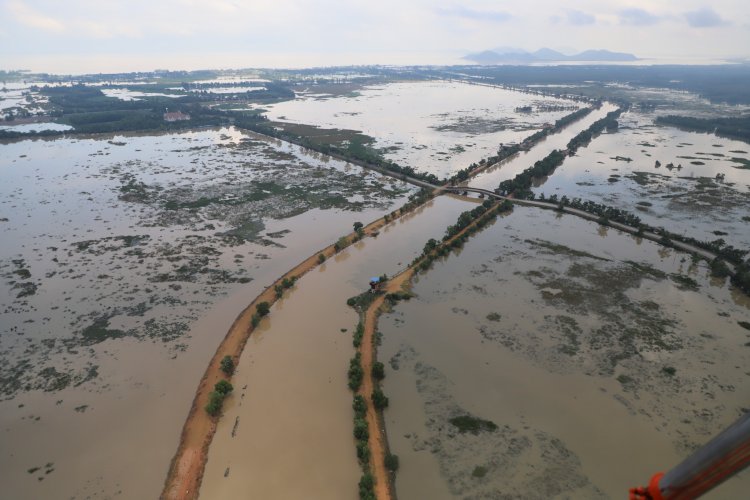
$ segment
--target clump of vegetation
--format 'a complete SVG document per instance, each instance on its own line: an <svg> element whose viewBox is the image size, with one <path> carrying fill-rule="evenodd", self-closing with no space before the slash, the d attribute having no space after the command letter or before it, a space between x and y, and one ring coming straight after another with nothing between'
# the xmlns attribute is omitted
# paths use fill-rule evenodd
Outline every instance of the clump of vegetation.
<svg viewBox="0 0 750 500"><path fill-rule="evenodd" d="M392 472L396 472L399 468L399 457L396 455L389 452L385 455L384 464L387 469Z"/></svg>
<svg viewBox="0 0 750 500"><path fill-rule="evenodd" d="M493 313L490 313L486 316L487 320L494 322L500 321L501 317L501 315L495 312L491 312Z"/></svg>
<svg viewBox="0 0 750 500"><path fill-rule="evenodd" d="M669 376L674 376L676 372L676 368L675 368L671 366L664 366L661 371L665 374Z"/></svg>
<svg viewBox="0 0 750 500"><path fill-rule="evenodd" d="M353 335L353 346L356 348L360 347L364 334L364 327L361 319L358 323Z"/></svg>
<svg viewBox="0 0 750 500"><path fill-rule="evenodd" d="M270 305L268 302L264 301L259 303L256 307L256 311L259 316L263 317L269 314L270 310Z"/></svg>
<svg viewBox="0 0 750 500"><path fill-rule="evenodd" d="M348 372L348 384L349 388L353 391L357 391L361 385L363 379L364 373L361 363L361 355L358 351L355 355L355 357L350 360L350 364Z"/></svg>
<svg viewBox="0 0 750 500"><path fill-rule="evenodd" d="M453 417L448 421L457 428L459 432L463 434L468 432L475 435L479 434L481 432L494 432L499 428L494 422L469 415L461 415L463 416Z"/></svg>
<svg viewBox="0 0 750 500"><path fill-rule="evenodd" d="M235 368L234 362L231 356L227 355L222 358L220 364L220 368L227 376L231 376L234 372Z"/></svg>
<svg viewBox="0 0 750 500"><path fill-rule="evenodd" d="M233 386L227 380L221 380L215 384L214 390L209 395L209 400L205 408L206 412L211 416L215 416L220 413L223 406L223 402L229 393L233 391Z"/></svg>
<svg viewBox="0 0 750 500"><path fill-rule="evenodd" d="M326 261L326 258L324 254L323 253L319 253L318 256L318 261L320 265Z"/></svg>
<svg viewBox="0 0 750 500"><path fill-rule="evenodd" d="M362 476L359 483L359 496L360 500L375 500L375 495L374 491L375 479L371 472L367 471Z"/></svg>
<svg viewBox="0 0 750 500"><path fill-rule="evenodd" d="M336 252L340 251L347 246L348 246L349 242L348 238L345 236L341 236L334 244L334 248Z"/></svg>
<svg viewBox="0 0 750 500"><path fill-rule="evenodd" d="M482 478L487 474L488 470L486 467L482 466L476 466L472 472L472 477L477 478Z"/></svg>
<svg viewBox="0 0 750 500"><path fill-rule="evenodd" d="M689 290L696 291L700 288L698 282L690 277L678 274L672 274L671 279L677 284L680 289L685 290Z"/></svg>
<svg viewBox="0 0 750 500"><path fill-rule="evenodd" d="M358 238L360 239L364 237L364 227L363 223L359 222L355 222L353 225L353 228Z"/></svg>
<svg viewBox="0 0 750 500"><path fill-rule="evenodd" d="M634 379L624 374L622 374L617 376L617 381L619 382L623 385L628 385L632 383Z"/></svg>
<svg viewBox="0 0 750 500"><path fill-rule="evenodd" d="M296 282L297 278L295 275L290 278L284 278L281 283L274 286L275 293L277 298L282 298L284 290L291 288Z"/></svg>
<svg viewBox="0 0 750 500"><path fill-rule="evenodd" d="M377 361L373 363L372 370L372 375L375 379L379 380L383 380L385 377L384 364L381 362Z"/></svg>
<svg viewBox="0 0 750 500"><path fill-rule="evenodd" d="M712 276L719 278L725 278L731 274L729 268L725 262L719 258L716 258L710 262L710 268Z"/></svg>
<svg viewBox="0 0 750 500"><path fill-rule="evenodd" d="M738 321L738 324L743 328L747 330L750 330L750 322L746 321Z"/></svg>
<svg viewBox="0 0 750 500"><path fill-rule="evenodd" d="M387 408L389 404L389 400L387 396L383 392L379 387L373 390L371 397L372 397L373 404L376 409L381 410Z"/></svg>

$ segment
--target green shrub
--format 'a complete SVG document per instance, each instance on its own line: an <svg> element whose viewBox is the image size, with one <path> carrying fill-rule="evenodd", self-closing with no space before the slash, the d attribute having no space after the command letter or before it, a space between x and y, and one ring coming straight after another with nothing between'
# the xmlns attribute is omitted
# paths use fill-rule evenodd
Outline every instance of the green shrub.
<svg viewBox="0 0 750 500"><path fill-rule="evenodd" d="M355 417L360 418L364 418L366 414L367 410L367 405L366 401L364 397L360 395L355 395L353 401L353 409L355 413Z"/></svg>
<svg viewBox="0 0 750 500"><path fill-rule="evenodd" d="M372 368L372 372L371 372L373 377L378 380L383 380L385 376L384 365L382 362L376 361L375 363L374 361Z"/></svg>
<svg viewBox="0 0 750 500"><path fill-rule="evenodd" d="M358 441L356 444L356 451L358 460L362 463L365 464L369 462L370 454L370 450L368 445L366 441Z"/></svg>
<svg viewBox="0 0 750 500"><path fill-rule="evenodd" d="M324 254L323 253L319 253L318 256L318 261L320 265L326 261L326 258Z"/></svg>
<svg viewBox="0 0 750 500"><path fill-rule="evenodd" d="M256 308L257 314L261 317L268 315L270 311L270 305L269 303L264 301L264 302L259 303Z"/></svg>
<svg viewBox="0 0 750 500"><path fill-rule="evenodd" d="M465 415L452 418L448 421L456 427L457 427L460 433L464 433L469 432L475 435L481 431L494 432L498 427L494 422L471 416L472 415Z"/></svg>
<svg viewBox="0 0 750 500"><path fill-rule="evenodd" d="M257 313L254 313L251 318L251 324L253 328L257 327L260 322L261 318Z"/></svg>
<svg viewBox="0 0 750 500"><path fill-rule="evenodd" d="M225 395L215 391L212 391L209 395L209 400L205 408L206 411L209 415L214 416L218 415L221 411Z"/></svg>
<svg viewBox="0 0 750 500"><path fill-rule="evenodd" d="M486 467L482 466L476 466L472 472L472 476L476 478L481 478L485 476L487 474L488 470Z"/></svg>
<svg viewBox="0 0 750 500"><path fill-rule="evenodd" d="M231 356L227 355L222 358L220 364L220 368L226 375L231 376L234 372L235 367L234 362Z"/></svg>
<svg viewBox="0 0 750 500"><path fill-rule="evenodd" d="M399 459L397 455L389 453L387 453L384 460L385 467L390 471L393 472L397 471L399 467Z"/></svg>
<svg viewBox="0 0 750 500"><path fill-rule="evenodd" d="M361 344L364 334L364 327L361 321L357 324L353 337L353 347L358 348Z"/></svg>
<svg viewBox="0 0 750 500"><path fill-rule="evenodd" d="M225 396L233 391L233 385L226 380L221 380L215 384L214 391L221 394Z"/></svg>
<svg viewBox="0 0 750 500"><path fill-rule="evenodd" d="M388 407L389 401L385 395L379 387L373 390L371 397L372 397L373 404L375 408L381 410Z"/></svg>
<svg viewBox="0 0 750 500"><path fill-rule="evenodd" d="M368 471L362 475L359 484L359 496L360 500L375 500L375 495L374 490L375 480L372 474Z"/></svg>
<svg viewBox="0 0 750 500"><path fill-rule="evenodd" d="M367 421L363 419L359 418L355 418L354 423L354 428L353 432L354 436L357 440L367 440L369 436L369 430Z"/></svg>
<svg viewBox="0 0 750 500"><path fill-rule="evenodd" d="M342 236L334 245L334 248L337 252L348 246L349 242L348 238L346 236Z"/></svg>
<svg viewBox="0 0 750 500"><path fill-rule="evenodd" d="M361 365L361 356L359 352L350 361L350 366L348 372L348 384L349 388L353 391L357 391L361 385L363 378L364 374L363 369Z"/></svg>

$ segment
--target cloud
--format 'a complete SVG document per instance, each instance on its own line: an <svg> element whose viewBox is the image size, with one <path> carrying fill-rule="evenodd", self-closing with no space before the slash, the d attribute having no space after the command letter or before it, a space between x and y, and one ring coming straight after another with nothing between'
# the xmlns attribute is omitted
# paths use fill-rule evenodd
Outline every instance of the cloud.
<svg viewBox="0 0 750 500"><path fill-rule="evenodd" d="M684 15L691 27L698 28L703 28L723 26L729 24L729 22L723 19L719 14L709 7L705 7L698 10L686 12Z"/></svg>
<svg viewBox="0 0 750 500"><path fill-rule="evenodd" d="M456 6L448 8L439 8L435 11L440 15L448 17L456 17L473 20L500 23L508 21L513 17L510 13L504 11L492 10L482 10L472 9L461 6Z"/></svg>
<svg viewBox="0 0 750 500"><path fill-rule="evenodd" d="M636 8L622 9L619 14L620 24L634 26L647 26L656 24L662 21L662 17L652 14L644 9Z"/></svg>
<svg viewBox="0 0 750 500"><path fill-rule="evenodd" d="M65 25L58 20L44 15L37 12L19 0L8 2L7 8L18 22L24 25L44 31L59 33L65 31Z"/></svg>
<svg viewBox="0 0 750 500"><path fill-rule="evenodd" d="M566 13L568 23L575 25L589 25L594 24L596 20L594 16L578 10L568 10Z"/></svg>

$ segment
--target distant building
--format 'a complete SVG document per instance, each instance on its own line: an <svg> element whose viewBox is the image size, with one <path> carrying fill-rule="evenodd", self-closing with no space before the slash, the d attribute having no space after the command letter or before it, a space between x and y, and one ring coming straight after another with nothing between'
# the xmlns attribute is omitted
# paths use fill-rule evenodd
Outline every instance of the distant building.
<svg viewBox="0 0 750 500"><path fill-rule="evenodd" d="M190 120L190 115L179 111L175 112L164 112L163 117L164 121L169 122L183 121Z"/></svg>

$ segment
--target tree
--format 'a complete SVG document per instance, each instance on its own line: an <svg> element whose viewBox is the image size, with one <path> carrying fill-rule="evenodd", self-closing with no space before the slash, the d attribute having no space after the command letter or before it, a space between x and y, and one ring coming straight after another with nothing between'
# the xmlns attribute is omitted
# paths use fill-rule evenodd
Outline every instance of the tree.
<svg viewBox="0 0 750 500"><path fill-rule="evenodd" d="M393 472L397 471L399 467L399 459L397 455L389 453L387 453L384 460L385 467L389 470Z"/></svg>
<svg viewBox="0 0 750 500"><path fill-rule="evenodd" d="M376 409L383 409L387 407L389 403L388 396L387 398L380 388L375 388L372 393L372 398L373 404Z"/></svg>
<svg viewBox="0 0 750 500"><path fill-rule="evenodd" d="M224 394L214 391L209 394L209 400L205 408L206 411L209 415L214 416L218 415L220 413L223 403L224 398Z"/></svg>
<svg viewBox="0 0 750 500"><path fill-rule="evenodd" d="M259 303L256 308L257 314L261 317L263 317L269 314L270 310L270 305L268 302L264 301L260 303Z"/></svg>
<svg viewBox="0 0 750 500"><path fill-rule="evenodd" d="M384 364L381 362L377 361L373 363L372 370L372 376L378 380L382 380L385 376L384 369Z"/></svg>
<svg viewBox="0 0 750 500"><path fill-rule="evenodd" d="M354 422L354 437L359 440L367 440L369 436L368 424L366 420L360 418L356 418Z"/></svg>
<svg viewBox="0 0 750 500"><path fill-rule="evenodd" d="M216 383L214 388L215 392L219 393L226 396L228 394L233 391L233 385L226 380L221 380Z"/></svg>
<svg viewBox="0 0 750 500"><path fill-rule="evenodd" d="M362 230L364 226L363 223L359 222L355 222L353 225L354 231L358 233Z"/></svg>
<svg viewBox="0 0 750 500"><path fill-rule="evenodd" d="M226 375L231 376L234 371L234 363L232 357L226 354L220 363L220 368Z"/></svg>

